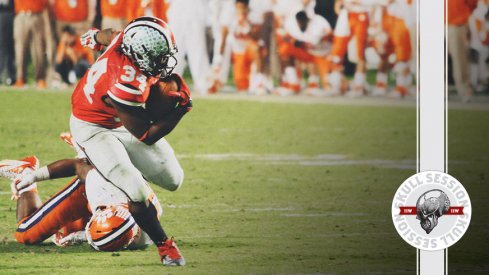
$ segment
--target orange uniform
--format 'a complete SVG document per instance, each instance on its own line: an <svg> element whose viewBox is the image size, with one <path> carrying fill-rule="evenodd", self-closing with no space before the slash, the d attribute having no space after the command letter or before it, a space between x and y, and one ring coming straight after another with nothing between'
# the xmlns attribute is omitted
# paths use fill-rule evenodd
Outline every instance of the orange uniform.
<svg viewBox="0 0 489 275"><path fill-rule="evenodd" d="M59 231L63 227L70 231L76 231L82 229L83 220L87 220L91 215L88 205L87 199L85 195L85 184L81 182L77 177L60 191L47 201L38 209L35 212L21 220L15 233L15 237L18 242L25 244L36 244L43 241Z"/></svg>
<svg viewBox="0 0 489 275"><path fill-rule="evenodd" d="M447 7L447 16L449 25L463 25L467 23L470 15L477 5L478 0L449 0Z"/></svg>
<svg viewBox="0 0 489 275"><path fill-rule="evenodd" d="M55 0L53 7L55 16L57 20L69 22L76 22L83 21L88 19L88 6L89 8L88 0L78 0L74 1L68 0Z"/></svg>
<svg viewBox="0 0 489 275"><path fill-rule="evenodd" d="M412 51L411 46L411 42L410 31L406 24L405 18L402 17L402 12L400 9L406 8L406 6L400 5L394 5L384 10L382 21L382 25L384 30L387 34L389 38L387 48L388 52L392 52L395 53L396 59L397 61L406 62L410 60Z"/></svg>
<svg viewBox="0 0 489 275"><path fill-rule="evenodd" d="M237 19L230 27L230 34L233 35L232 44L232 51L233 73L234 81L236 86L239 91L243 91L249 89L252 62L258 58L258 47L255 41L250 37L251 29L251 25L249 21L245 20L241 21Z"/></svg>
<svg viewBox="0 0 489 275"><path fill-rule="evenodd" d="M89 64L93 64L95 60L93 52L90 48L83 47L80 42L80 41L79 37L77 37L73 46L71 46L78 57L79 57L86 60ZM64 43L59 43L57 48L57 52L64 52L64 48L67 47Z"/></svg>
<svg viewBox="0 0 489 275"><path fill-rule="evenodd" d="M350 39L355 38L357 52L356 52L358 60L365 60L365 51L368 33L367 32L369 23L368 12L357 12L342 10L339 15L334 35L333 46L331 53L334 63L340 63L344 56L345 56Z"/></svg>
<svg viewBox="0 0 489 275"><path fill-rule="evenodd" d="M167 16L167 12L169 5L166 0L135 0L128 3L131 5L128 9L127 18L128 21L132 21L134 19L142 16L146 16L150 15L161 19L166 22L168 22Z"/></svg>
<svg viewBox="0 0 489 275"><path fill-rule="evenodd" d="M100 3L101 9L101 13L102 17L117 18L126 18L127 14L128 6L129 1L123 0L101 0Z"/></svg>
<svg viewBox="0 0 489 275"><path fill-rule="evenodd" d="M20 12L26 12L39 13L43 11L47 4L47 0L15 0L14 3L15 10L15 14L17 14Z"/></svg>

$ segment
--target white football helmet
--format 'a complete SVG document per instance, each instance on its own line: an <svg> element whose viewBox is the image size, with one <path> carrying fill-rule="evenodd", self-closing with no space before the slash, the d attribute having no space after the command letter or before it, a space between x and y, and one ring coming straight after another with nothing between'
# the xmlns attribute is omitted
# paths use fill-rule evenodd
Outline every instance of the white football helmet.
<svg viewBox="0 0 489 275"><path fill-rule="evenodd" d="M95 249L99 251L116 251L124 249L140 236L140 230L130 213L126 205L114 205L116 206L99 207L93 215L87 224L85 230L88 243Z"/></svg>
<svg viewBox="0 0 489 275"><path fill-rule="evenodd" d="M135 19L129 23L123 32L122 49L123 53L130 58L141 71L151 76L158 76L165 77L171 73L177 64L177 60L174 56L177 50L173 34L167 25L163 20L153 17L146 16Z"/></svg>

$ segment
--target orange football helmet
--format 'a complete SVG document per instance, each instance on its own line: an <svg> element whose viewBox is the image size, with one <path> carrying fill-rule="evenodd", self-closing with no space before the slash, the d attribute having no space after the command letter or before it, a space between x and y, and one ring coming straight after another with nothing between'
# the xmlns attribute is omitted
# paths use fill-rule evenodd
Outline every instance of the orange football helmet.
<svg viewBox="0 0 489 275"><path fill-rule="evenodd" d="M106 207L104 206L98 208L89 221L86 226L86 233L89 244L95 249L99 251L117 251L125 248L132 243L140 231L134 219L131 215L126 205L115 205Z"/></svg>

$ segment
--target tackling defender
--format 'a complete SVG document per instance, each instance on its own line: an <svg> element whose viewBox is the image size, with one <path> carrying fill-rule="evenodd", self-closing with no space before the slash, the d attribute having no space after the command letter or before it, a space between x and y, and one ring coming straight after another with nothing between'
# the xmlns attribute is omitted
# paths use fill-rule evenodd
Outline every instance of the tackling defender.
<svg viewBox="0 0 489 275"><path fill-rule="evenodd" d="M34 155L20 160L6 160L0 161L0 175L11 179L13 196L17 199L17 217L18 225L14 236L18 242L28 245L39 244L54 234L53 242L59 246L67 246L88 240L91 246L97 250L106 251L114 251L126 248L133 249L143 248L151 243L146 233L141 231L129 213L127 207L128 199L121 191L105 181L95 169L83 159L68 159L60 160L38 169L39 160ZM43 204L38 194L36 182L44 180L72 176L76 174L80 175L71 180L70 182ZM158 210L158 217L162 214L161 206L153 192L151 201Z"/></svg>
<svg viewBox="0 0 489 275"><path fill-rule="evenodd" d="M177 49L173 36L166 23L159 19L151 17L141 17L130 22L121 34L108 31L91 30L81 37L82 44L93 49L109 44L106 50L95 62L76 87L72 97L72 115L70 121L70 126L74 141L84 152L91 163L105 179L119 189L129 198L128 207L137 224L145 231L156 245L163 264L185 265L182 255L171 253L170 248L176 246L172 239L168 238L157 218L157 212L149 199L151 190L146 179L170 191L178 190L183 181L183 171L171 147L163 137L172 131L184 114L191 109L190 92L179 75L171 74L176 64L175 54ZM149 95L149 87L160 78L173 78L179 86L179 91L173 95L179 99L176 109L161 119L152 120L147 117L143 107Z"/></svg>

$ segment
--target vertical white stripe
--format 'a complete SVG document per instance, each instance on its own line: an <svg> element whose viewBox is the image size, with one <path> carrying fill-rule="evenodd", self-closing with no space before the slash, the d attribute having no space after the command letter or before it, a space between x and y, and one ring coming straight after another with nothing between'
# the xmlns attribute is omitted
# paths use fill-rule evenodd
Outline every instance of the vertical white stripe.
<svg viewBox="0 0 489 275"><path fill-rule="evenodd" d="M445 163L445 92L445 41L444 8L445 0L426 0L418 2L419 6L418 22L419 26L419 47L419 88L418 101L419 123L419 153L418 166L420 172L430 170L445 171ZM419 253L419 275L441 275L445 274L445 254L443 250L439 251L421 251Z"/></svg>

